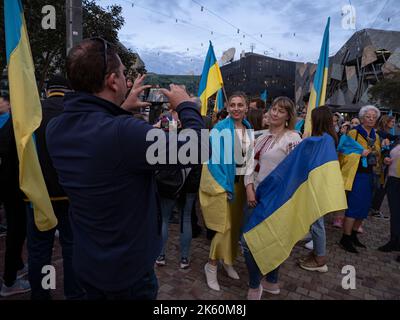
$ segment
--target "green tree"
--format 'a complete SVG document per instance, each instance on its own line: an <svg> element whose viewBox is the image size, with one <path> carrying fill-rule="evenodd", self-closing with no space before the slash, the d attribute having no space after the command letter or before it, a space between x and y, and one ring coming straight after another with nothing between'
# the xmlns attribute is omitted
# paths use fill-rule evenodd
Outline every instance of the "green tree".
<svg viewBox="0 0 400 320"><path fill-rule="evenodd" d="M44 16L41 11L43 6L49 4L49 0L30 0L28 1L23 1L24 8L24 12L30 43L39 89L43 88L46 79L57 71L65 73L66 45L66 33L65 0L54 0L50 3L56 8L56 30L50 29L44 30L41 23ZM117 46L122 61L128 68L135 61L136 57L133 53L120 45L118 36L118 32L124 24L124 19L122 16L122 8L115 4L104 9L91 0L83 0L83 38L96 36L100 36ZM4 34L4 0L0 0L0 73L4 70L6 63L5 43Z"/></svg>
<svg viewBox="0 0 400 320"><path fill-rule="evenodd" d="M383 107L391 109L400 111L400 71L390 78L386 78L375 85L369 90L370 97L373 102Z"/></svg>

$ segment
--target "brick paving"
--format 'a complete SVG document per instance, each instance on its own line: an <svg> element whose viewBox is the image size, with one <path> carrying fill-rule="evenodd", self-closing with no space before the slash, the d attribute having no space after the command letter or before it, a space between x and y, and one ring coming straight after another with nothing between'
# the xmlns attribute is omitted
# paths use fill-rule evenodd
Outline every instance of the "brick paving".
<svg viewBox="0 0 400 320"><path fill-rule="evenodd" d="M350 254L341 249L337 244L341 236L341 231L331 226L332 216L327 216L325 220L327 236L327 251L329 272L323 274L304 270L297 266L297 259L309 252L300 241L295 247L290 257L281 265L280 274L281 295L275 296L264 292L262 299L275 300L400 300L400 264L394 260L400 253L382 253L375 249L387 241L389 234L389 220L370 217L364 224L365 233L360 236L360 240L367 245L367 249L360 249L360 255ZM239 257L235 267L242 279L234 280L227 277L221 267L218 274L221 291L217 292L209 289L206 284L203 268L207 260L210 241L206 239L205 231L197 238L192 240L191 267L186 270L179 269L179 229L177 224L170 224L170 237L167 252L167 265L162 267L156 267L156 272L159 279L159 300L241 300L246 299L247 289L247 272L243 257ZM54 249L53 264L57 271L57 289L52 293L53 299L63 299L62 268L62 260L60 247L57 240ZM356 290L344 290L341 285L343 276L341 271L344 265L353 265L356 270ZM5 240L3 236L0 240L0 275L3 270L3 264ZM9 299L29 299L29 293L8 298ZM385 215L389 215L387 204L385 200L382 208Z"/></svg>

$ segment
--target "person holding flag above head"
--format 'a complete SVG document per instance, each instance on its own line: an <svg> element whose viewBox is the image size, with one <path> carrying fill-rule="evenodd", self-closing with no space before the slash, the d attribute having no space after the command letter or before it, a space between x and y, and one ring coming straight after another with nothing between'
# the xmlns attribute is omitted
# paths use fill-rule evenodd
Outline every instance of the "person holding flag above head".
<svg viewBox="0 0 400 320"><path fill-rule="evenodd" d="M208 99L214 95L218 92L216 99L215 105L215 109L219 111L223 109L223 95L222 97L223 89L223 81L221 72L217 61L215 55L213 47L211 41L210 42L208 51L204 65L202 74L199 86L198 95L201 101L201 115L206 116L208 109Z"/></svg>

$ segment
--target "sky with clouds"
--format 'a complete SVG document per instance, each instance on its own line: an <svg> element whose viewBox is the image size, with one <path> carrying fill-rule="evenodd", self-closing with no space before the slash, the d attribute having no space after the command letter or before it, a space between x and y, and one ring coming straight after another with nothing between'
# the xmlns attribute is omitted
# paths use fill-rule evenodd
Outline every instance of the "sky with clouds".
<svg viewBox="0 0 400 320"><path fill-rule="evenodd" d="M115 4L122 6L125 24L119 33L121 42L139 54L145 63L148 71L163 74L201 74L202 69L209 41L212 41L217 59L221 58L223 51L234 46L236 50L235 60L239 58L242 51L250 52L252 46L255 53L266 54L273 57L300 62L317 62L324 30L329 15L331 17L330 40L330 55L335 54L353 33L364 28L370 28L400 31L400 0L229 0L95 0L98 4L105 8L110 5ZM355 30L345 22L351 17L351 12L355 13ZM349 4L353 6L351 10L346 8Z"/></svg>

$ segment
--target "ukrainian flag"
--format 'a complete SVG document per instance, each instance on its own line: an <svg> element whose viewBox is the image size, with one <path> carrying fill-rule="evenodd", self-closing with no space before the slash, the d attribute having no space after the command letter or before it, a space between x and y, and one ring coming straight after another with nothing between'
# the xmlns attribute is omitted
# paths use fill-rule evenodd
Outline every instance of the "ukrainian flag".
<svg viewBox="0 0 400 320"><path fill-rule="evenodd" d="M310 137L301 143L279 164L277 168L264 179L257 189L256 194L258 205L254 210L249 222L244 228L244 236L248 246L261 272L265 274L273 270L286 260L295 244L304 237L309 230L311 224L327 213L347 209L347 203L339 163L333 138L325 133L322 137Z"/></svg>
<svg viewBox="0 0 400 320"><path fill-rule="evenodd" d="M227 222L228 211L233 209L229 204L235 202L235 197L241 196L235 193L235 184L236 164L234 155L235 135L235 131L234 120L229 117L217 123L210 133L211 158L209 159L208 163L203 165L200 185L199 190L199 197L203 215L207 228L219 232L224 233L229 226ZM251 125L247 120L243 120L243 124L247 129L251 129ZM243 210L243 205L239 208L233 208L236 210Z"/></svg>
<svg viewBox="0 0 400 320"><path fill-rule="evenodd" d="M40 231L46 231L55 227L57 223L42 173L35 147L33 136L34 131L38 128L42 120L41 105L35 78L33 61L25 22L21 0L4 0L6 47L8 66L9 85L13 124L19 160L19 167L20 175L19 180L21 189L29 199L33 205L36 225Z"/></svg>
<svg viewBox="0 0 400 320"><path fill-rule="evenodd" d="M342 174L344 181L345 190L350 191L352 190L352 187L356 173L360 159L363 167L367 168L367 158L362 156L362 154L365 149L364 147L350 136L348 135L342 135L340 139L339 144L337 148L339 155L339 161L341 165Z"/></svg>
<svg viewBox="0 0 400 320"><path fill-rule="evenodd" d="M329 16L325 30L319 58L318 65L311 90L310 98L308 106L307 113L305 121L304 133L311 134L312 130L311 123L311 114L312 110L319 106L324 105L326 100L326 92L328 79L329 61L329 36L330 18Z"/></svg>
<svg viewBox="0 0 400 320"><path fill-rule="evenodd" d="M217 112L221 111L224 107L224 94L222 89L219 89L217 93L215 105L214 111Z"/></svg>
<svg viewBox="0 0 400 320"><path fill-rule="evenodd" d="M201 102L201 115L207 115L208 99L223 87L223 81L220 69L217 61L215 55L211 41L210 43L203 70L200 82L198 94L200 98Z"/></svg>

